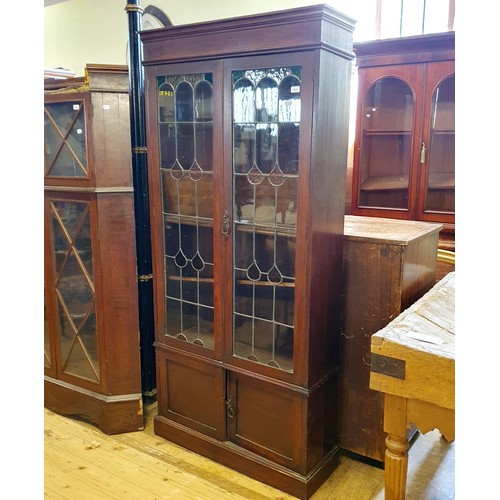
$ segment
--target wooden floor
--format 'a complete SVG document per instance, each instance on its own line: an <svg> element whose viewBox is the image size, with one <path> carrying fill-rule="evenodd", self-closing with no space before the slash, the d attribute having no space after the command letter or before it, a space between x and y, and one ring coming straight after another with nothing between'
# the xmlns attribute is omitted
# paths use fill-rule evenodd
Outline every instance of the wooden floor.
<svg viewBox="0 0 500 500"><path fill-rule="evenodd" d="M154 434L152 420L156 412L156 404L145 406L145 431L110 436L102 433L97 427L77 419L68 418L44 409L44 498L60 500L96 500L100 499L137 500L172 499L179 500L290 500L296 498L173 444ZM407 500L447 500L455 498L455 446L442 440L437 430L424 435L419 435L410 448ZM382 469L343 454L339 465L329 478L313 496L311 500L383 500L384 473Z"/></svg>

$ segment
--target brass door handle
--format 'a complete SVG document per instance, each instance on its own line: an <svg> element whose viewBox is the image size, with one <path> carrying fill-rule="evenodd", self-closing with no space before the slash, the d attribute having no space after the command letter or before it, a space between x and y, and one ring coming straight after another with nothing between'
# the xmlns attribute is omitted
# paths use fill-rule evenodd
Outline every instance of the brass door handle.
<svg viewBox="0 0 500 500"><path fill-rule="evenodd" d="M227 237L228 236L230 227L229 222L227 210L224 211L224 212L222 224L222 234Z"/></svg>
<svg viewBox="0 0 500 500"><path fill-rule="evenodd" d="M427 149L425 143L426 142L422 142L422 144L420 154L420 162L421 164L425 163L426 159L426 153Z"/></svg>
<svg viewBox="0 0 500 500"><path fill-rule="evenodd" d="M225 402L227 409L227 414L228 418L234 418L235 416L235 411L232 404L232 399L230 395L228 400L225 400Z"/></svg>

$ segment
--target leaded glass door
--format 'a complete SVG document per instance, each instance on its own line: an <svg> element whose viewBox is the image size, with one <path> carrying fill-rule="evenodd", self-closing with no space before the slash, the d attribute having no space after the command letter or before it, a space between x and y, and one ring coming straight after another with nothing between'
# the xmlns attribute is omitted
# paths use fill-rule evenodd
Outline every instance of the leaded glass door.
<svg viewBox="0 0 500 500"><path fill-rule="evenodd" d="M159 155L159 177L161 197L161 243L163 256L162 281L163 298L157 297L157 306L160 312L158 333L160 342L183 341L183 348L200 347L205 353L212 352L216 349L214 287L216 268L214 249L214 169L214 85L212 72L181 72L156 77L157 112L157 128Z"/></svg>
<svg viewBox="0 0 500 500"><path fill-rule="evenodd" d="M233 323L232 356L293 373L294 341L295 262L300 122L301 114L301 66L275 66L231 72L232 94L232 194L233 198L232 231Z"/></svg>
<svg viewBox="0 0 500 500"><path fill-rule="evenodd" d="M97 384L101 382L96 311L96 289L94 271L94 260L91 233L91 201L87 199L76 199L48 197L51 239L51 250L50 255L53 259L53 283L57 308L55 338L59 361L58 365L61 374L77 377Z"/></svg>
<svg viewBox="0 0 500 500"><path fill-rule="evenodd" d="M56 178L60 177L75 178L88 178L89 173L87 163L85 120L85 101L81 99L75 99L71 101L45 103L44 116L44 144L45 174L46 178Z"/></svg>

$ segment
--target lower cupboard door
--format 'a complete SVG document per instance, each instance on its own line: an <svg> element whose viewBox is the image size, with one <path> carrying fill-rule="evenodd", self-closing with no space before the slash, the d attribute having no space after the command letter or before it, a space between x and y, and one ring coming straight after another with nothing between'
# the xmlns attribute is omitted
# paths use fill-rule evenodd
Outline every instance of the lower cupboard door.
<svg viewBox="0 0 500 500"><path fill-rule="evenodd" d="M290 389L250 377L230 372L228 376L228 387L226 398L228 409L227 415L228 439L234 443L274 462L293 470L301 469L298 458L304 441L302 416L303 395Z"/></svg>
<svg viewBox="0 0 500 500"><path fill-rule="evenodd" d="M225 434L225 420L226 416L224 400L224 373L222 369L206 362L201 362L186 355L161 351L158 354L158 379L160 386L158 392L160 396L158 410L160 415L185 426L220 440L224 440Z"/></svg>

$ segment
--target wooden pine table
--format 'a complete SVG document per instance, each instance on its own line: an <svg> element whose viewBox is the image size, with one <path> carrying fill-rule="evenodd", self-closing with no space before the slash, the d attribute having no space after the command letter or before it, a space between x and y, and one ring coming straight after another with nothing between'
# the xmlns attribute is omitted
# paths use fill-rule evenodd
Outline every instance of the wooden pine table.
<svg viewBox="0 0 500 500"><path fill-rule="evenodd" d="M409 444L407 438L407 430L414 423L423 434L437 428L448 442L454 441L455 434L455 272L448 274L421 298L371 338L371 355L370 388L384 393L384 430L387 434L385 458L385 500L400 500L405 499Z"/></svg>

